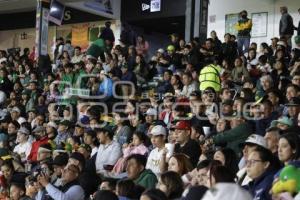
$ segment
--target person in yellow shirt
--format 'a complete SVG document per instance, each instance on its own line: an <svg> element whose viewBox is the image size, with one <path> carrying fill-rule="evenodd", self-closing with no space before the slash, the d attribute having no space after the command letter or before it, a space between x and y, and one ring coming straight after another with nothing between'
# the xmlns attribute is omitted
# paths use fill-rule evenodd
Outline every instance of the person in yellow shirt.
<svg viewBox="0 0 300 200"><path fill-rule="evenodd" d="M252 27L252 20L247 17L248 15L247 11L245 10L244 10L240 12L240 17L238 21L235 25L235 28L238 32L237 37L238 43L238 47L239 55L243 55L244 53L248 51L250 44L251 33Z"/></svg>

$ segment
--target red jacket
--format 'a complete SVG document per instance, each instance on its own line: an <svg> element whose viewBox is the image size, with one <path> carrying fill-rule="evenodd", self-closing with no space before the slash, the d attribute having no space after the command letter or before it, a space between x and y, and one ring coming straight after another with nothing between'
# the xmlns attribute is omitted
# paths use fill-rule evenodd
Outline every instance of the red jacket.
<svg viewBox="0 0 300 200"><path fill-rule="evenodd" d="M48 137L46 136L44 137L39 140L32 143L32 146L31 151L27 158L27 160L31 161L32 162L36 162L37 160L38 150L41 145L48 143Z"/></svg>
<svg viewBox="0 0 300 200"><path fill-rule="evenodd" d="M159 120L162 120L163 121L168 111L162 111L159 115ZM172 124L170 123L174 120L173 113L174 112L171 112L169 116L169 124Z"/></svg>

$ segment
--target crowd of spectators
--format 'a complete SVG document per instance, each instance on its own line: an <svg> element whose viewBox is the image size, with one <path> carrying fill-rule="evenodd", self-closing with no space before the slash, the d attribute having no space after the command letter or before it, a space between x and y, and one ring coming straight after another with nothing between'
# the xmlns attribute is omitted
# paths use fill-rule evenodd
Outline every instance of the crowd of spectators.
<svg viewBox="0 0 300 200"><path fill-rule="evenodd" d="M70 41L66 41L62 38L57 39L54 56L41 56L34 60L34 53L27 48L22 52L16 49L10 52L0 51L0 199L23 200L83 200L87 199L106 200L151 200L236 199L243 200L300 199L299 161L300 155L300 35L292 37L296 45L293 49L286 34L260 44L250 43L251 22L247 17L247 12L242 10L240 20L237 25L238 37L225 33L223 42L219 39L216 32L212 31L209 38L202 44L198 37L186 42L176 32L170 36L170 44L157 50L154 56L149 53L151 42L139 34L136 38L130 29L122 31L119 45L115 45L115 38L109 22L101 31L100 37L105 43L106 51L97 58L88 56L80 47L73 47Z"/></svg>

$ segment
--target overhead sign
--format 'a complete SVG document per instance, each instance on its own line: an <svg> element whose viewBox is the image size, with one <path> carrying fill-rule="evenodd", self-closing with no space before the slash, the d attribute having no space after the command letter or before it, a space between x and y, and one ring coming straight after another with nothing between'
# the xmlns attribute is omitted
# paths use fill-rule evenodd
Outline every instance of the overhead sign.
<svg viewBox="0 0 300 200"><path fill-rule="evenodd" d="M143 0L141 5L143 13L144 12L149 12L147 13L151 12L149 13L157 12L161 11L161 0Z"/></svg>
<svg viewBox="0 0 300 200"><path fill-rule="evenodd" d="M150 12L157 12L161 11L161 0L151 0L151 7Z"/></svg>

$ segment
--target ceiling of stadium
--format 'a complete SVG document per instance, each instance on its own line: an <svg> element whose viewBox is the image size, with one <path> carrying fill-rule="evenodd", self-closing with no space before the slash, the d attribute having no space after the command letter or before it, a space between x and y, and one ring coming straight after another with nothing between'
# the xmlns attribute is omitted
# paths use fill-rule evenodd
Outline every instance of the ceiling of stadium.
<svg viewBox="0 0 300 200"><path fill-rule="evenodd" d="M0 14L9 13L14 13L18 12L31 11L36 9L36 4L37 0L0 0ZM77 2L82 0L64 0L62 2L66 3L73 2Z"/></svg>

